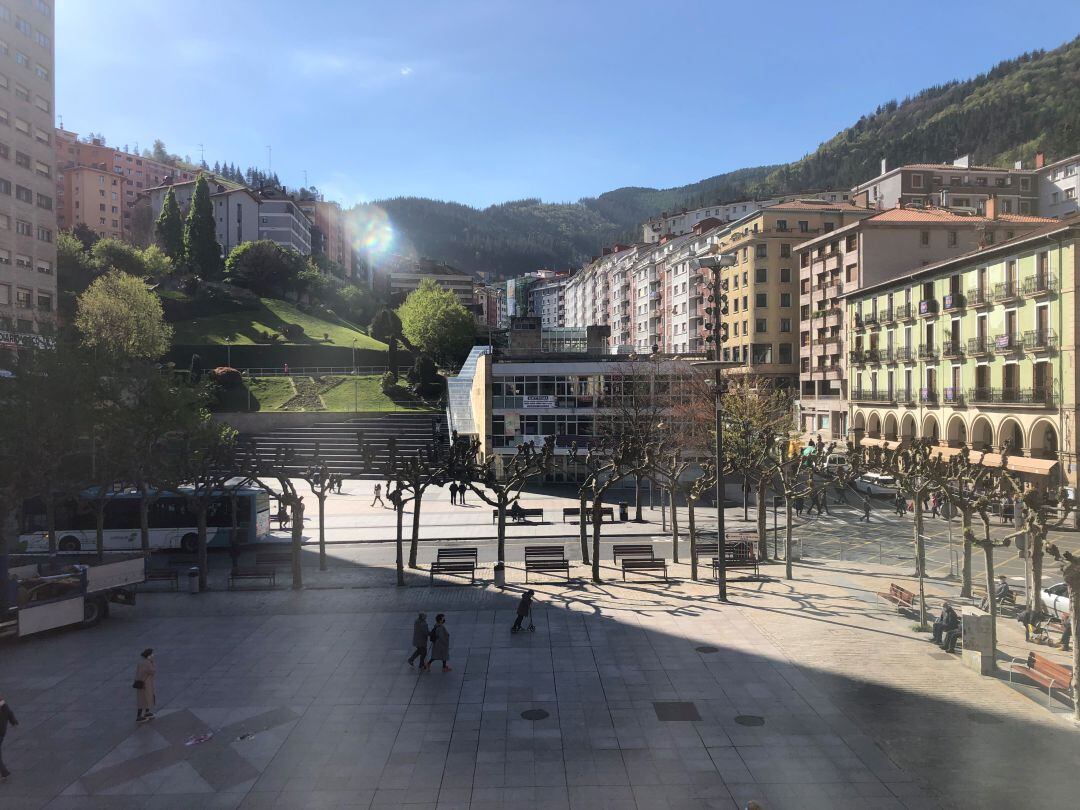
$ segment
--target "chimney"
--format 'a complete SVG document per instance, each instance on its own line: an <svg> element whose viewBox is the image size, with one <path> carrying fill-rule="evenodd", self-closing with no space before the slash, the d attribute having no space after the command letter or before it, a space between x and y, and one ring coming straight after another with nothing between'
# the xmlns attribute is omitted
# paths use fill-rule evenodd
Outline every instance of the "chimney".
<svg viewBox="0 0 1080 810"><path fill-rule="evenodd" d="M881 165L880 174L884 175L887 170L887 159L882 157L880 167Z"/></svg>
<svg viewBox="0 0 1080 810"><path fill-rule="evenodd" d="M1045 153L1041 151L1037 151L1035 155L1035 169L1042 169L1045 165Z"/></svg>
<svg viewBox="0 0 1080 810"><path fill-rule="evenodd" d="M898 199L897 206L895 206L899 209L904 209L904 206L905 207L903 198L902 197Z"/></svg>
<svg viewBox="0 0 1080 810"><path fill-rule="evenodd" d="M984 213L985 218L989 220L998 220L998 214L997 201L995 195L990 195L985 202Z"/></svg>

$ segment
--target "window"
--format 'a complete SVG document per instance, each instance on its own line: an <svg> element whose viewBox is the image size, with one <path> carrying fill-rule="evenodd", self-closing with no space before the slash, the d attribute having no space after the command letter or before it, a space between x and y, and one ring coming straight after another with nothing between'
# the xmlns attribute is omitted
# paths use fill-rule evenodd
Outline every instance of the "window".
<svg viewBox="0 0 1080 810"><path fill-rule="evenodd" d="M27 55L17 49L15 52L15 62L19 65L25 67L29 69L30 65L30 61Z"/></svg>
<svg viewBox="0 0 1080 810"><path fill-rule="evenodd" d="M767 293L757 293L755 296L755 306L758 308L767 308Z"/></svg>
<svg viewBox="0 0 1080 810"><path fill-rule="evenodd" d="M18 167L29 169L31 165L31 159L28 154L17 151L15 161Z"/></svg>
<svg viewBox="0 0 1080 810"><path fill-rule="evenodd" d="M792 330L792 320L789 318L780 318L780 332L786 332L790 333Z"/></svg>
<svg viewBox="0 0 1080 810"><path fill-rule="evenodd" d="M0 305L7 306L11 304L11 287L7 284L0 284ZM5 251L0 251L1 253Z"/></svg>
<svg viewBox="0 0 1080 810"><path fill-rule="evenodd" d="M15 120L15 129L21 133L30 136L31 128L28 122L18 117Z"/></svg>
<svg viewBox="0 0 1080 810"><path fill-rule="evenodd" d="M52 296L49 294L41 293L39 292L37 296L37 309L48 312L52 310Z"/></svg>
<svg viewBox="0 0 1080 810"><path fill-rule="evenodd" d="M799 221L798 223L799 231L804 233L809 231L809 221Z"/></svg>
<svg viewBox="0 0 1080 810"><path fill-rule="evenodd" d="M49 275L53 275L53 268L52 263L46 260L39 259L37 262L37 272L42 274Z"/></svg>
<svg viewBox="0 0 1080 810"><path fill-rule="evenodd" d="M1068 200L1074 200L1076 197L1076 188L1067 188L1065 191L1065 198Z"/></svg>
<svg viewBox="0 0 1080 810"><path fill-rule="evenodd" d="M763 318L755 318L755 331L759 333L767 332L767 319Z"/></svg>
<svg viewBox="0 0 1080 810"><path fill-rule="evenodd" d="M51 143L51 135L46 131L40 128L36 127L34 129L34 138L39 142L47 145Z"/></svg>
<svg viewBox="0 0 1080 810"><path fill-rule="evenodd" d="M11 195L11 182L5 179L0 178L0 194Z"/></svg>
<svg viewBox="0 0 1080 810"><path fill-rule="evenodd" d="M923 188L924 184L924 179L922 175L918 174L913 174L911 177L911 183L913 188Z"/></svg>
<svg viewBox="0 0 1080 810"><path fill-rule="evenodd" d="M51 177L51 167L46 163L41 161L35 160L34 169L36 173L44 177Z"/></svg>
<svg viewBox="0 0 1080 810"><path fill-rule="evenodd" d="M776 227L778 231L785 232L788 230L788 224L786 220L777 220Z"/></svg>
<svg viewBox="0 0 1080 810"><path fill-rule="evenodd" d="M34 38L38 45L47 50L51 48L51 38L43 32L35 29Z"/></svg>
<svg viewBox="0 0 1080 810"><path fill-rule="evenodd" d="M31 223L21 220L16 220L16 233L25 236L32 236L33 230Z"/></svg>
<svg viewBox="0 0 1080 810"><path fill-rule="evenodd" d="M958 231L948 231L948 247L956 247L958 244Z"/></svg>
<svg viewBox="0 0 1080 810"><path fill-rule="evenodd" d="M920 233L920 242L921 246L925 247L929 246L930 242L930 232L927 230L921 230Z"/></svg>
<svg viewBox="0 0 1080 810"><path fill-rule="evenodd" d="M28 89L20 84L16 83L14 91L17 98L28 103L30 100L30 94Z"/></svg>
<svg viewBox="0 0 1080 810"><path fill-rule="evenodd" d="M33 5L36 10L44 16L48 18L51 17L51 4L45 0L33 0Z"/></svg>
<svg viewBox="0 0 1080 810"><path fill-rule="evenodd" d="M43 66L39 64L35 63L34 70L35 74L40 78L46 81L50 81L50 73L48 69Z"/></svg>
<svg viewBox="0 0 1080 810"><path fill-rule="evenodd" d="M31 189L24 187L20 185L16 185L16 189L15 196L20 202L33 203L33 193Z"/></svg>
<svg viewBox="0 0 1080 810"><path fill-rule="evenodd" d="M44 227L38 226L37 229L37 239L42 242L51 243L53 240L53 235L52 230Z"/></svg>
<svg viewBox="0 0 1080 810"><path fill-rule="evenodd" d="M781 343L779 346L779 363L784 364L790 364L792 361L792 344L788 343Z"/></svg>
<svg viewBox="0 0 1080 810"><path fill-rule="evenodd" d="M755 246L755 258L767 258L767 244L759 244Z"/></svg>
<svg viewBox="0 0 1080 810"><path fill-rule="evenodd" d="M849 234L845 240L845 252L851 252L857 249L857 240L858 238L856 234Z"/></svg>
<svg viewBox="0 0 1080 810"><path fill-rule="evenodd" d="M780 294L780 307L792 307L791 294L786 292Z"/></svg>
<svg viewBox="0 0 1080 810"><path fill-rule="evenodd" d="M832 232L835 228L835 224L831 222L825 222L823 226L823 232Z"/></svg>
<svg viewBox="0 0 1080 810"><path fill-rule="evenodd" d="M7 42L3 40L0 40L0 56L4 56L8 55L9 51Z"/></svg>
<svg viewBox="0 0 1080 810"><path fill-rule="evenodd" d="M30 308L32 305L32 291L24 288L17 288L16 297L16 303L19 308Z"/></svg>
<svg viewBox="0 0 1080 810"><path fill-rule="evenodd" d="M1030 178L1026 177L1020 177L1020 189L1026 191L1030 190L1031 183Z"/></svg>
<svg viewBox="0 0 1080 810"><path fill-rule="evenodd" d="M40 110L47 113L51 111L51 104L49 100L39 95L34 95L34 105Z"/></svg>
<svg viewBox="0 0 1080 810"><path fill-rule="evenodd" d="M780 281L783 283L790 283L791 279L791 268L781 268L780 273Z"/></svg>
<svg viewBox="0 0 1080 810"><path fill-rule="evenodd" d="M51 197L37 192L37 206L45 210L53 210L53 201Z"/></svg>
<svg viewBox="0 0 1080 810"><path fill-rule="evenodd" d="M10 217L5 214L0 214L0 230L10 230Z"/></svg>
<svg viewBox="0 0 1080 810"><path fill-rule="evenodd" d="M0 4L0 21L10 22L11 17L11 13L9 8L5 4Z"/></svg>
<svg viewBox="0 0 1080 810"><path fill-rule="evenodd" d="M28 38L32 35L33 27L29 22L21 17L16 17L15 28L21 33Z"/></svg>
<svg viewBox="0 0 1080 810"><path fill-rule="evenodd" d="M9 250L5 249L0 249L0 264L5 265L11 265L11 254ZM4 285L9 296L10 294L10 286ZM0 300L0 303L10 303L9 299L5 300Z"/></svg>
<svg viewBox="0 0 1080 810"><path fill-rule="evenodd" d="M8 77L4 74L0 74L0 89L5 89L5 90L9 89L10 85Z"/></svg>
<svg viewBox="0 0 1080 810"><path fill-rule="evenodd" d="M755 269L755 283L767 283L767 268L760 267Z"/></svg>

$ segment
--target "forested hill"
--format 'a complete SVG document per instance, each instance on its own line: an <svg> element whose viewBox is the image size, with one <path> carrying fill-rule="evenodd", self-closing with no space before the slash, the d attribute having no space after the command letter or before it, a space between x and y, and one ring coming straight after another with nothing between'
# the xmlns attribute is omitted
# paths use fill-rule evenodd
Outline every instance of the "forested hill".
<svg viewBox="0 0 1080 810"><path fill-rule="evenodd" d="M1038 51L1001 63L977 77L929 88L906 100L885 103L798 161L783 165L747 168L711 177L694 184L668 189L625 187L571 204L553 204L530 198L480 209L453 203L417 198L397 198L378 202L386 209L395 228L418 253L472 271L489 270L504 278L540 268L575 266L617 239L640 239L639 223L661 212L741 198L816 188L845 188L877 175L882 157L892 166L914 162L941 162L970 153L973 163L1010 165L1016 160L1030 161L1039 149L1053 159L1080 152L1080 42L1079 38L1051 51Z"/></svg>

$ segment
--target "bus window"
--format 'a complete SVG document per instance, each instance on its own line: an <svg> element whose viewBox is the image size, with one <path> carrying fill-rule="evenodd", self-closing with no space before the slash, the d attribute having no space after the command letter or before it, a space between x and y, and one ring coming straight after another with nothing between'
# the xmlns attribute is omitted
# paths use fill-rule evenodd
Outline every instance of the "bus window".
<svg viewBox="0 0 1080 810"><path fill-rule="evenodd" d="M127 530L140 525L139 512L139 498L129 498L111 499L106 506L104 516L104 528L108 530Z"/></svg>
<svg viewBox="0 0 1080 810"><path fill-rule="evenodd" d="M195 519L188 509L186 498L175 496L166 496L158 499L151 505L151 528L182 528L195 526Z"/></svg>

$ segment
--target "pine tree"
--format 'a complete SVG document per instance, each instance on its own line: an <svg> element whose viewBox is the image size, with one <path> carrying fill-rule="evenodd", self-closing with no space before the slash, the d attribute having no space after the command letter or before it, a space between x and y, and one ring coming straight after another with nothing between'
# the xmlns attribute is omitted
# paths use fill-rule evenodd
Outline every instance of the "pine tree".
<svg viewBox="0 0 1080 810"><path fill-rule="evenodd" d="M155 236L158 244L173 262L175 266L180 266L185 259L184 224L180 209L175 197L174 190L170 187L167 191L161 211L155 223Z"/></svg>
<svg viewBox="0 0 1080 810"><path fill-rule="evenodd" d="M212 281L220 280L223 275L223 265L221 255L221 247L216 237L215 223L208 185L205 174L200 174L195 183L194 192L184 231L184 248L188 264L191 270L202 279Z"/></svg>
<svg viewBox="0 0 1080 810"><path fill-rule="evenodd" d="M216 161L214 165L213 171L214 175L223 176L221 167L220 162Z"/></svg>

